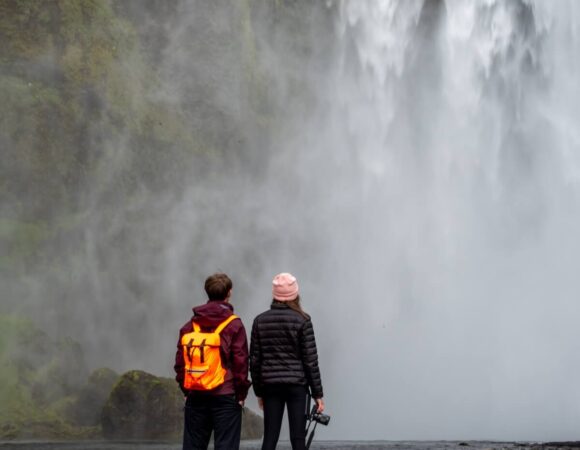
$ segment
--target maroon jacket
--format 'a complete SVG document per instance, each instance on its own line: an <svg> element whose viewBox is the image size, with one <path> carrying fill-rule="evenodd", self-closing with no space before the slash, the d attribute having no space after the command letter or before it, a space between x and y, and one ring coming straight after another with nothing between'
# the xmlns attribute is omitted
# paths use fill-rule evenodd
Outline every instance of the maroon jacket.
<svg viewBox="0 0 580 450"><path fill-rule="evenodd" d="M222 363L227 372L223 384L210 392L216 395L228 395L235 394L237 401L245 400L251 383L248 379L248 344L245 329L240 319L235 319L227 325L220 334L220 347ZM233 307L230 303L222 301L208 301L206 304L193 308L194 316L180 330L174 367L176 374L176 379L182 391L187 394L183 386L185 364L181 344L182 336L193 331L192 319L205 331L212 331L223 321L233 314Z"/></svg>

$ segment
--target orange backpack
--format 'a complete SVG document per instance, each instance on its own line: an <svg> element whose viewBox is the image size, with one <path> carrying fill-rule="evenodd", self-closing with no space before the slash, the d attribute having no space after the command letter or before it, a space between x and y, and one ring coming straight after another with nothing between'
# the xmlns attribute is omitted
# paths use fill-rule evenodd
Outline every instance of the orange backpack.
<svg viewBox="0 0 580 450"><path fill-rule="evenodd" d="M226 369L222 366L220 352L220 332L232 321L239 317L233 314L224 321L212 332L202 332L198 324L192 321L193 331L182 336L181 343L185 364L184 388L188 390L210 390L215 388L223 383L226 373Z"/></svg>

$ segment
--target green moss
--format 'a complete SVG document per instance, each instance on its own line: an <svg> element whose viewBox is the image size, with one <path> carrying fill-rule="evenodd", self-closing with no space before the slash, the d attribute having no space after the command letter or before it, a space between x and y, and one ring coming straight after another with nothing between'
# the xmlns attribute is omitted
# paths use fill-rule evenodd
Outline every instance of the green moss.
<svg viewBox="0 0 580 450"><path fill-rule="evenodd" d="M34 255L37 249L51 237L51 230L43 223L30 223L6 219L0 219L0 243L4 243L5 250L0 255L0 269L9 267L22 260Z"/></svg>
<svg viewBox="0 0 580 450"><path fill-rule="evenodd" d="M50 27L51 21L50 12L46 5L40 2L31 2L24 0L14 0L12 1L4 0L0 2L0 40L3 44L0 51L0 61L16 56L32 57L44 52L49 44ZM27 30L26 34L22 30Z"/></svg>
<svg viewBox="0 0 580 450"><path fill-rule="evenodd" d="M111 65L121 56L130 51L135 46L135 34L130 25L115 16L108 2L96 0L59 0L54 11L58 25L53 39L59 43L60 50L60 65L67 80L79 86L101 81L106 77Z"/></svg>
<svg viewBox="0 0 580 450"><path fill-rule="evenodd" d="M33 412L28 412L24 415L12 414L11 419L0 422L0 439L38 439L69 440L101 438L101 433L100 427L79 427L71 425L52 410L41 409L35 408Z"/></svg>
<svg viewBox="0 0 580 450"><path fill-rule="evenodd" d="M100 436L100 427L86 427L73 425L67 415L75 403L74 383L83 383L85 378L72 367L80 364L77 358L80 348L76 342L69 338L56 342L52 341L29 320L15 316L0 315L0 406L0 439L50 438L51 439L88 438ZM74 381L66 377L69 373L73 374Z"/></svg>
<svg viewBox="0 0 580 450"><path fill-rule="evenodd" d="M32 266L50 261L49 271L57 270L50 257L41 257L51 240L61 233L83 228L88 219L81 201L85 186L90 184L93 195L106 197L111 192L128 204L143 185L158 190L175 178L175 174L184 170L192 153L200 152L205 146L191 132L182 113L150 98L158 87L155 71L144 59L134 25L114 13L108 0L57 0L48 3L11 0L0 0L0 95L5 113L0 116L0 137L6 144L4 150L5 162L0 169L0 202L10 207L0 228L0 240L5 251L0 255L0 269L13 274L24 273Z"/></svg>
<svg viewBox="0 0 580 450"><path fill-rule="evenodd" d="M90 374L89 379L89 383L97 385L104 383L109 383L114 384L110 381L118 379L119 375L116 372L109 368L103 367L105 368L100 368L95 370Z"/></svg>
<svg viewBox="0 0 580 450"><path fill-rule="evenodd" d="M36 328L30 320L13 315L0 315L0 359L5 361L11 344L24 341L31 338L34 333ZM0 377L5 372L0 369Z"/></svg>
<svg viewBox="0 0 580 450"><path fill-rule="evenodd" d="M36 417L36 411L29 392L21 383L21 373L13 359L14 355L12 351L20 343L29 339L34 329L30 321L13 316L0 316L0 405L0 437L9 438L18 435L22 424L29 417Z"/></svg>

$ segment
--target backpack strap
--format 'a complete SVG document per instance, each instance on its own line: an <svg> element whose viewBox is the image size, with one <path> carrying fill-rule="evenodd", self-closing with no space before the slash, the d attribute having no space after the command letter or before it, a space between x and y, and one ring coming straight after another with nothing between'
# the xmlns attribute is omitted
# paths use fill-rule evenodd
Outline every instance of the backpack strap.
<svg viewBox="0 0 580 450"><path fill-rule="evenodd" d="M234 314L228 317L228 318L218 325L218 327L213 332L219 334L230 322L238 318L240 318ZM196 332L200 332L201 330L200 326L196 323L197 322L192 321L193 329Z"/></svg>
<svg viewBox="0 0 580 450"><path fill-rule="evenodd" d="M239 317L234 314L232 314L225 320L215 329L214 333L219 334L229 323L238 318Z"/></svg>

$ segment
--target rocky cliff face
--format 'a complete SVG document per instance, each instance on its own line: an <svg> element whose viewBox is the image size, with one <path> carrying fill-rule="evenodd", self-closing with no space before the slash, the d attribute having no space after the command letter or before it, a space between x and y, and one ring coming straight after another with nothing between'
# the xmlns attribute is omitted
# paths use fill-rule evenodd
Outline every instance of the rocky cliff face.
<svg viewBox="0 0 580 450"><path fill-rule="evenodd" d="M57 0L48 4L20 1L0 1L0 98L4 107L0 122L0 284L3 301L0 312L17 310L38 321L47 329L74 335L94 358L111 358L101 364L135 367L160 339L154 331L160 318L179 318L178 303L192 291L191 280L204 277L206 271L193 261L209 260L214 231L232 221L225 214L244 222L243 229L261 236L239 196L255 197L253 183L265 175L278 144L272 141L273 132L282 126L280 112L311 96L300 78L300 60L311 51L309 32L314 20L325 12L325 6L310 7L311 2L266 0L216 1ZM281 74L271 72L268 44L270 38L295 56ZM246 249L228 254L230 264L243 267L260 256ZM183 257L172 248L185 228L189 242L177 242ZM107 331L84 332L94 323L107 323ZM183 218L183 209L195 217ZM161 364L148 370L162 371Z"/></svg>

